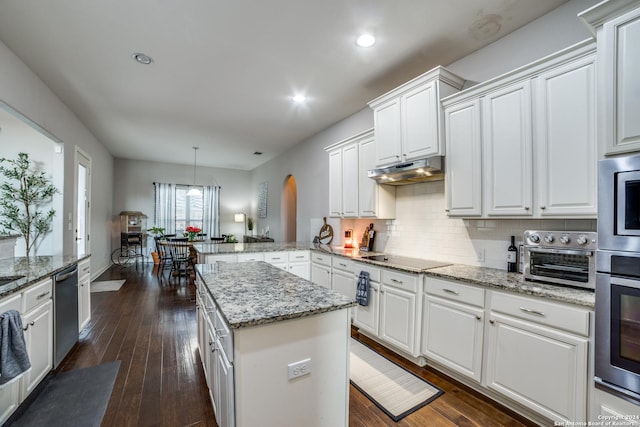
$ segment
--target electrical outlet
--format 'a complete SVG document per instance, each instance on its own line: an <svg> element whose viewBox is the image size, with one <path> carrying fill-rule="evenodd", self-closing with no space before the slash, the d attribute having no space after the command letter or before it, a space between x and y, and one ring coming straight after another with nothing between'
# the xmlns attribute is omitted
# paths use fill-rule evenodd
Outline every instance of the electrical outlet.
<svg viewBox="0 0 640 427"><path fill-rule="evenodd" d="M300 361L288 364L288 381L298 377L305 375L310 374L311 370L311 359L309 358Z"/></svg>
<svg viewBox="0 0 640 427"><path fill-rule="evenodd" d="M476 261L479 262L485 262L485 249L480 249L476 250Z"/></svg>

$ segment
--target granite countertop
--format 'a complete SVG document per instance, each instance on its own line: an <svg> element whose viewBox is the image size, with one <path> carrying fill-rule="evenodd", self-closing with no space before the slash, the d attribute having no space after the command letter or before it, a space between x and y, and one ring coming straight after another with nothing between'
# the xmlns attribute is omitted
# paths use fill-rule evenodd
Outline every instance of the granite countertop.
<svg viewBox="0 0 640 427"><path fill-rule="evenodd" d="M451 279L475 285L479 285L490 288L515 292L583 306L589 308L595 308L595 292L592 290L567 287L537 282L525 281L521 273L509 273L503 270L484 267L480 267L458 264L453 264L448 266L440 267L425 271L425 275L447 279Z"/></svg>
<svg viewBox="0 0 640 427"><path fill-rule="evenodd" d="M194 243L193 247L198 253L203 255L222 254L250 253L263 252L289 251L298 250L309 250L312 244L299 242L285 243L264 242L258 243L205 243Z"/></svg>
<svg viewBox="0 0 640 427"><path fill-rule="evenodd" d="M369 256L386 254L379 252L361 252L356 248L348 248L319 244L297 242L289 243L216 244L204 243L194 244L194 248L202 254L224 254L297 250L310 250L344 257L356 261L405 272L456 280L483 287L503 290L545 298L591 308L595 306L595 291L536 282L525 281L522 274L516 273L509 273L504 270L491 268L443 262L432 262L428 260L396 256L388 254L390 260L382 261L366 258Z"/></svg>
<svg viewBox="0 0 640 427"><path fill-rule="evenodd" d="M424 268L419 268L420 263L416 263L416 259L400 257L389 255L389 261L377 261L363 258L361 253L356 249L347 249L322 245L316 245L313 249L322 252L345 257L357 261L412 273L422 273L427 276L431 276L460 281L479 286L535 296L582 306L593 309L595 305L595 294L593 290L574 288L536 282L525 281L521 273L509 273L504 270L459 264L453 264ZM378 255L379 253L368 252L363 255Z"/></svg>
<svg viewBox="0 0 640 427"><path fill-rule="evenodd" d="M284 320L298 318L351 307L355 305L355 299L317 285L262 261L258 262L234 263L219 262L205 265L199 264L195 267L205 285L209 290L229 325L233 329L271 323Z"/></svg>
<svg viewBox="0 0 640 427"><path fill-rule="evenodd" d="M19 291L41 280L51 276L63 270L71 265L89 257L88 255L79 258L71 255L61 256L51 256L17 257L4 259L0 259L0 278L8 277L25 276L11 282L0 286L0 298L2 298Z"/></svg>
<svg viewBox="0 0 640 427"><path fill-rule="evenodd" d="M17 238L22 236L19 234L0 234L0 240L12 239L16 239Z"/></svg>

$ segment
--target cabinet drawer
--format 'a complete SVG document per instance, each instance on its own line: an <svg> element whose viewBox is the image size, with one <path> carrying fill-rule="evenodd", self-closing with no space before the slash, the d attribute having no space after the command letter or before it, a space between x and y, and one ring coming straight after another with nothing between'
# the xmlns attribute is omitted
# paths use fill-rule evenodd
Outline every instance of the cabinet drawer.
<svg viewBox="0 0 640 427"><path fill-rule="evenodd" d="M291 262L303 262L307 261L307 263L310 259L310 255L309 251L292 251L288 253L288 261Z"/></svg>
<svg viewBox="0 0 640 427"><path fill-rule="evenodd" d="M418 284L418 276L398 272L393 270L382 269L381 280L383 284L406 290L412 292L416 292Z"/></svg>
<svg viewBox="0 0 640 427"><path fill-rule="evenodd" d="M354 262L353 266L356 277L361 273L359 272L364 271L368 272L370 277L370 281L375 282L380 282L381 276L381 269L374 267L369 264L359 263Z"/></svg>
<svg viewBox="0 0 640 427"><path fill-rule="evenodd" d="M262 253L242 253L237 255L237 261L240 262L261 261L265 260L264 259L264 254Z"/></svg>
<svg viewBox="0 0 640 427"><path fill-rule="evenodd" d="M264 259L266 262L273 263L286 263L288 260L288 256L287 252L282 251L284 252L268 252L264 254Z"/></svg>
<svg viewBox="0 0 640 427"><path fill-rule="evenodd" d="M474 287L451 281L428 277L425 278L425 293L438 296L447 299L480 307L484 307L484 289Z"/></svg>
<svg viewBox="0 0 640 427"><path fill-rule="evenodd" d="M222 347L229 361L229 362L233 362L233 343L231 331L229 327L224 319L220 310L216 312L214 324L215 334L219 340Z"/></svg>
<svg viewBox="0 0 640 427"><path fill-rule="evenodd" d="M335 269L341 270L350 273L352 273L354 269L353 265L355 265L353 261L347 258L338 256L334 256L332 260L332 267Z"/></svg>
<svg viewBox="0 0 640 427"><path fill-rule="evenodd" d="M589 336L589 311L575 307L568 306L546 301L498 292L491 291L491 310L534 322L575 333L584 336Z"/></svg>
<svg viewBox="0 0 640 427"><path fill-rule="evenodd" d="M0 303L0 314L1 314L9 310L15 310L22 313L22 293L17 293L3 299Z"/></svg>
<svg viewBox="0 0 640 427"><path fill-rule="evenodd" d="M52 298L52 279L48 279L44 281L30 287L24 291L24 313L41 304Z"/></svg>
<svg viewBox="0 0 640 427"><path fill-rule="evenodd" d="M331 257L330 255L314 252L312 253L311 254L311 259L313 263L319 264L327 266L331 266Z"/></svg>
<svg viewBox="0 0 640 427"><path fill-rule="evenodd" d="M78 277L79 279L84 277L90 275L90 261L91 260L87 259L78 263Z"/></svg>
<svg viewBox="0 0 640 427"><path fill-rule="evenodd" d="M226 262L236 262L237 260L237 255L235 254L221 254L219 255L207 255L206 258L206 264L212 264L219 261Z"/></svg>

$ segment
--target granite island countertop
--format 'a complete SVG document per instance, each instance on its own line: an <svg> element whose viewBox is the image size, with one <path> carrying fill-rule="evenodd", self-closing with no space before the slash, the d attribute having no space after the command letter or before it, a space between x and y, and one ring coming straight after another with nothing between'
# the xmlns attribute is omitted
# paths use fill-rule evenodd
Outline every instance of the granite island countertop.
<svg viewBox="0 0 640 427"><path fill-rule="evenodd" d="M233 329L260 325L290 319L298 318L351 307L355 305L355 299L315 284L262 261L256 262L234 263L218 262L211 264L197 264L196 271L213 297L229 325Z"/></svg>
<svg viewBox="0 0 640 427"><path fill-rule="evenodd" d="M49 277L63 270L71 265L89 257L88 255L79 258L72 255L57 255L53 256L17 257L4 259L0 259L0 278L10 277L25 276L11 282L0 286L0 298L3 298L21 290L41 280Z"/></svg>

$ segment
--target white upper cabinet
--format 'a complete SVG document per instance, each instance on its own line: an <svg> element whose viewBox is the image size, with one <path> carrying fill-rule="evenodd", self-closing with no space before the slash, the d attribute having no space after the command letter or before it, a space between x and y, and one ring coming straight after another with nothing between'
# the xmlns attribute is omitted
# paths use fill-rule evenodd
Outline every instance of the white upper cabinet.
<svg viewBox="0 0 640 427"><path fill-rule="evenodd" d="M536 168L534 169L535 185L538 200L536 204L540 216L594 216L597 211L597 198L594 190L597 186L597 177L595 165L597 161L596 128L595 77L595 53L542 74L538 77L536 97L536 126L534 146Z"/></svg>
<svg viewBox="0 0 640 427"><path fill-rule="evenodd" d="M640 48L640 8L637 1L622 0L618 1L603 2L580 14L581 18L590 25L597 36L598 88L598 119L599 137L604 155L640 151L640 95L640 73Z"/></svg>
<svg viewBox="0 0 640 427"><path fill-rule="evenodd" d="M444 99L447 153L446 160L446 174L447 212L449 216L476 217L595 218L597 213L596 198L596 176L597 168L595 88L595 43L585 41L528 65Z"/></svg>
<svg viewBox="0 0 640 427"><path fill-rule="evenodd" d="M489 93L482 99L483 115L482 125L485 151L484 163L485 201L488 215L532 215L532 143L531 98L530 82L526 80Z"/></svg>
<svg viewBox="0 0 640 427"><path fill-rule="evenodd" d="M358 166L358 201L359 217L366 218L395 218L395 199L396 187L387 185L381 185L372 179L368 177L368 170L375 168L376 146L375 139L372 133L366 135L360 140L358 150L359 157Z"/></svg>
<svg viewBox="0 0 640 427"><path fill-rule="evenodd" d="M480 99L474 99L451 106L445 109L446 148L447 154L446 164L447 168L445 176L447 192L446 191L447 213L453 216L479 216L483 213L481 201L482 195L482 160L480 116Z"/></svg>
<svg viewBox="0 0 640 427"><path fill-rule="evenodd" d="M375 168L376 142L371 129L339 142L326 148L329 154L329 204L330 216L337 217L390 218L395 218L395 187L378 184L367 176L368 170Z"/></svg>
<svg viewBox="0 0 640 427"><path fill-rule="evenodd" d="M441 140L442 131L442 110L440 104L441 98L452 94L460 90L464 84L464 80L442 67L438 67L369 102L369 106L374 110L374 121L376 144L376 166L384 166L403 161L444 154L444 144Z"/></svg>
<svg viewBox="0 0 640 427"><path fill-rule="evenodd" d="M358 188L358 147L357 143L352 143L336 149L329 153L329 204L330 216L349 217L357 217L358 213Z"/></svg>

